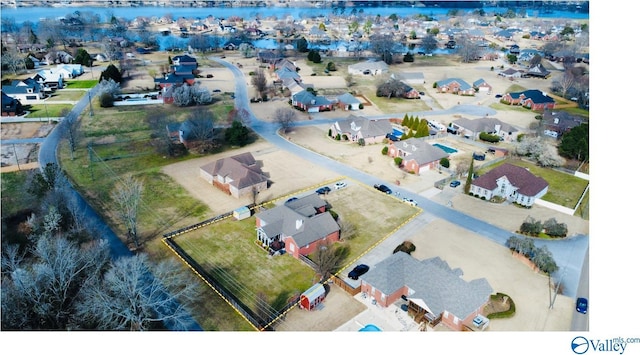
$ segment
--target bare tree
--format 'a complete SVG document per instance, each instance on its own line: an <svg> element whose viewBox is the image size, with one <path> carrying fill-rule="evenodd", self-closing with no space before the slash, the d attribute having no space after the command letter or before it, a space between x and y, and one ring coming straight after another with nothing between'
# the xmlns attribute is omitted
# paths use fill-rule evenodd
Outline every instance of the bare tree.
<svg viewBox="0 0 640 355"><path fill-rule="evenodd" d="M467 63L478 60L481 53L479 45L473 41L467 36L461 36L457 42L457 53L460 57L460 58L463 63Z"/></svg>
<svg viewBox="0 0 640 355"><path fill-rule="evenodd" d="M457 162L455 170L457 176L460 177L464 176L468 171L469 170L470 162L470 158L466 159L464 159Z"/></svg>
<svg viewBox="0 0 640 355"><path fill-rule="evenodd" d="M267 82L266 77L263 70L260 67L254 74L251 79L252 84L255 88L258 96L262 98L264 94L267 86Z"/></svg>
<svg viewBox="0 0 640 355"><path fill-rule="evenodd" d="M331 244L325 244L320 245L316 253L314 260L316 264L316 272L320 275L322 280L325 280L339 269L346 258L348 254L348 249L345 247L338 247L335 243Z"/></svg>
<svg viewBox="0 0 640 355"><path fill-rule="evenodd" d="M340 228L340 239L344 240L348 240L353 239L356 235L357 231L357 227L352 223L349 221L342 218L338 219L338 224Z"/></svg>
<svg viewBox="0 0 640 355"><path fill-rule="evenodd" d="M421 44L426 54L427 53L433 53L438 47L438 42L434 35L430 33L421 39Z"/></svg>
<svg viewBox="0 0 640 355"><path fill-rule="evenodd" d="M118 217L124 225L127 230L127 239L133 242L137 250L140 246L139 238L137 229L138 221L138 215L139 205L142 200L142 195L144 187L142 182L134 177L130 174L126 174L116 185L111 194L112 199L115 205L115 210Z"/></svg>
<svg viewBox="0 0 640 355"><path fill-rule="evenodd" d="M385 97L389 98L394 97L403 97L405 90L406 86L407 85L396 79L390 79L386 81L381 83L377 87L376 92L376 96L381 97Z"/></svg>
<svg viewBox="0 0 640 355"><path fill-rule="evenodd" d="M289 131L295 119L296 114L292 109L288 108L278 108L274 114L274 119L280 126L282 130L285 134Z"/></svg>
<svg viewBox="0 0 640 355"><path fill-rule="evenodd" d="M192 322L188 308L197 302L200 295L198 284L190 273L173 259L166 259L155 265L151 264L146 254L138 254L131 257L124 257L116 260L105 274L100 284L94 284L84 290L82 300L77 307L79 316L90 321L93 328L107 330L128 330L137 331L157 329L164 327L179 330L186 330Z"/></svg>

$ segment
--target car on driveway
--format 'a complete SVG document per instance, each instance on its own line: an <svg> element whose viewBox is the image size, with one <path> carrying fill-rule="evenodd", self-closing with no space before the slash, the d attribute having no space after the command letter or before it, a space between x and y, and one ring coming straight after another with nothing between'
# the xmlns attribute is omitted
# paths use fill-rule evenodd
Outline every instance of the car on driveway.
<svg viewBox="0 0 640 355"><path fill-rule="evenodd" d="M391 194L392 192L392 190L385 185L379 184L375 184L374 187L376 189L387 194Z"/></svg>
<svg viewBox="0 0 640 355"><path fill-rule="evenodd" d="M341 189L346 187L348 185L344 182L338 182L334 185L334 189L337 190Z"/></svg>
<svg viewBox="0 0 640 355"><path fill-rule="evenodd" d="M451 180L450 187L455 188L461 184L460 181L457 180L453 180L452 182Z"/></svg>
<svg viewBox="0 0 640 355"><path fill-rule="evenodd" d="M331 190L327 185L316 190L316 193L320 195L328 194Z"/></svg>
<svg viewBox="0 0 640 355"><path fill-rule="evenodd" d="M290 202L294 201L298 199L297 197L292 197L286 200L287 203Z"/></svg>
<svg viewBox="0 0 640 355"><path fill-rule="evenodd" d="M588 305L588 301L586 298L580 297L578 297L576 303L576 311L580 313L585 314L587 313Z"/></svg>
<svg viewBox="0 0 640 355"><path fill-rule="evenodd" d="M364 274L369 270L369 266L368 266L364 264L359 264L351 270L348 274L349 279L358 280L358 278Z"/></svg>
<svg viewBox="0 0 640 355"><path fill-rule="evenodd" d="M407 198L403 198L402 200L403 202L408 204L412 206L417 206L417 202L412 199Z"/></svg>

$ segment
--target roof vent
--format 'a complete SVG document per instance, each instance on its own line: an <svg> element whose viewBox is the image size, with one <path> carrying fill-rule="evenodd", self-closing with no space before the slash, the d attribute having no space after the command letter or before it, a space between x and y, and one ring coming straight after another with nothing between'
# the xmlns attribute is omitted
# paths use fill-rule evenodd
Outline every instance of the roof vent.
<svg viewBox="0 0 640 355"><path fill-rule="evenodd" d="M296 230L299 230L303 225L303 220L296 220Z"/></svg>

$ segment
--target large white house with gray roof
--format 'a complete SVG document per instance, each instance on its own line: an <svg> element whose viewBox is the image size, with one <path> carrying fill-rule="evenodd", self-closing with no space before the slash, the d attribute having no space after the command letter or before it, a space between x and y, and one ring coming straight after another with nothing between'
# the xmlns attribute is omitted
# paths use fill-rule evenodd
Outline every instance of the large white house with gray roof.
<svg viewBox="0 0 640 355"><path fill-rule="evenodd" d="M430 144L424 138L410 138L396 142L390 141L387 154L393 158L400 157L403 159L402 166L405 170L417 174L436 168L439 164L440 160L449 156L444 150Z"/></svg>
<svg viewBox="0 0 640 355"><path fill-rule="evenodd" d="M432 326L442 324L453 330L475 330L473 320L476 316L481 315L484 307L488 302L493 291L488 281L484 278L467 281L461 277L463 273L461 269L453 269L443 260L438 257L422 260L416 259L404 252L400 251L393 254L372 267L370 271L361 277L361 292L376 300L377 304L383 307L387 307L404 297L408 302L408 313L419 323L426 323Z"/></svg>

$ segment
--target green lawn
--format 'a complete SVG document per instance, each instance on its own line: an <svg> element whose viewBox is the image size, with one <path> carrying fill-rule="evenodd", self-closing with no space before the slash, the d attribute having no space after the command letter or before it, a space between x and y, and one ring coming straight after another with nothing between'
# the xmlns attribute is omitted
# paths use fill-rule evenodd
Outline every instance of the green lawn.
<svg viewBox="0 0 640 355"><path fill-rule="evenodd" d="M527 161L512 159L507 159L482 170L477 171L478 175L481 175L487 171L505 163L510 163L514 165L527 168L531 173L544 179L549 183L549 187L548 192L541 198L543 200L570 208L575 208L583 192L586 188L589 182L569 174L561 172L548 168L543 168Z"/></svg>
<svg viewBox="0 0 640 355"><path fill-rule="evenodd" d="M98 79L93 79L95 80L70 80L65 82L65 88L81 89L85 89L92 88L98 84Z"/></svg>
<svg viewBox="0 0 640 355"><path fill-rule="evenodd" d="M58 90L52 94L52 95L48 100L47 98L47 102L60 101L79 101L86 93L86 91L75 90L69 91L62 89L63 90Z"/></svg>
<svg viewBox="0 0 640 355"><path fill-rule="evenodd" d="M1 191L0 195L1 199L1 213L3 218L10 216L25 208L31 208L36 201L34 197L31 194L25 193L25 188L30 172L28 171L17 171L15 172L9 172L0 174L0 181Z"/></svg>
<svg viewBox="0 0 640 355"><path fill-rule="evenodd" d="M24 110L29 111L28 118L33 118L56 117L60 117L63 110L69 111L73 108L73 104L30 104Z"/></svg>

